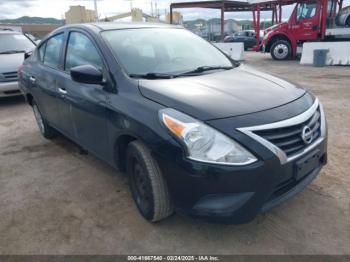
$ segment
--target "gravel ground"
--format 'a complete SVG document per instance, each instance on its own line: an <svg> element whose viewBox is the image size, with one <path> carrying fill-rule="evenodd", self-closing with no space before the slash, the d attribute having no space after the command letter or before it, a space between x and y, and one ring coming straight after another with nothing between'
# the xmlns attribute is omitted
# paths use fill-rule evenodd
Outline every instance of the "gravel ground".
<svg viewBox="0 0 350 262"><path fill-rule="evenodd" d="M260 215L251 223L237 226L231 225L210 224L177 214L158 224L150 224L141 218L132 200L125 176L117 172L101 161L90 155L80 155L78 147L61 136L51 142L42 138L35 123L31 108L25 104L21 98L0 99L0 254L160 254L311 254L350 254L350 159L350 67L334 67L316 68L299 65L297 61L275 62L267 55L252 52L246 54L246 63L265 71L297 82L318 96L323 103L328 120L329 132L329 162L320 175L306 190L287 202L267 213Z"/></svg>

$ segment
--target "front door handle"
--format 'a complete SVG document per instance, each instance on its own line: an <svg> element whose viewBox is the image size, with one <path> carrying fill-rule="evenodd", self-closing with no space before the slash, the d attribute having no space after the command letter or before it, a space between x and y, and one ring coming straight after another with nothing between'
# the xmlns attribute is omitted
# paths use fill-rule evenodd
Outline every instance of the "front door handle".
<svg viewBox="0 0 350 262"><path fill-rule="evenodd" d="M59 93L63 94L64 95L68 94L67 93L66 89L62 88L59 87L58 89Z"/></svg>
<svg viewBox="0 0 350 262"><path fill-rule="evenodd" d="M35 84L36 82L36 78L33 76L32 75L29 79L32 84Z"/></svg>

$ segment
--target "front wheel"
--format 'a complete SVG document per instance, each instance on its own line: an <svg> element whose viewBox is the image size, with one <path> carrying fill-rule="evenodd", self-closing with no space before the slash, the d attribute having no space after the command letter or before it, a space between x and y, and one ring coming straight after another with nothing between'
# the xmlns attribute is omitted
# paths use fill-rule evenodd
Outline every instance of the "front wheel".
<svg viewBox="0 0 350 262"><path fill-rule="evenodd" d="M43 117L36 103L34 101L32 106L35 118L40 131L43 136L47 139L52 139L55 135L55 130L50 126L48 124Z"/></svg>
<svg viewBox="0 0 350 262"><path fill-rule="evenodd" d="M135 202L142 216L149 221L154 222L161 220L169 216L173 213L173 207L170 198L166 182L156 161L151 155L147 147L139 141L134 141L129 144L127 152L127 169L131 191Z"/></svg>
<svg viewBox="0 0 350 262"><path fill-rule="evenodd" d="M278 60L286 60L290 58L291 56L291 47L289 42L285 40L277 40L272 44L270 52L273 59Z"/></svg>

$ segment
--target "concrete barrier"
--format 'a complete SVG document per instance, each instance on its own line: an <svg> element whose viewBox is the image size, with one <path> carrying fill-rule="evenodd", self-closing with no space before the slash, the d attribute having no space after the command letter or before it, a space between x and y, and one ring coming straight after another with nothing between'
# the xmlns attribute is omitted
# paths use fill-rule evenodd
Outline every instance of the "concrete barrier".
<svg viewBox="0 0 350 262"><path fill-rule="evenodd" d="M326 61L326 65L350 65L350 42L312 42L308 43L304 43L302 53L300 64L307 64L312 65L314 57L314 50L319 49L328 49L329 51L327 55Z"/></svg>
<svg viewBox="0 0 350 262"><path fill-rule="evenodd" d="M244 60L244 44L242 43L212 43L224 52L228 54L231 58L235 60L240 61Z"/></svg>

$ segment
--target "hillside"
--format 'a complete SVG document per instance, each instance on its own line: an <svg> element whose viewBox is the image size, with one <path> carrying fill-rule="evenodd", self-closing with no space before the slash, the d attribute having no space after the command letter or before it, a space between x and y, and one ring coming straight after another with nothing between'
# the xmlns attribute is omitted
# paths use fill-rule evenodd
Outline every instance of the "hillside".
<svg viewBox="0 0 350 262"><path fill-rule="evenodd" d="M63 24L64 22L64 20L57 19L53 18L33 17L24 16L19 18L13 19L6 19L0 20L0 23L7 24Z"/></svg>

